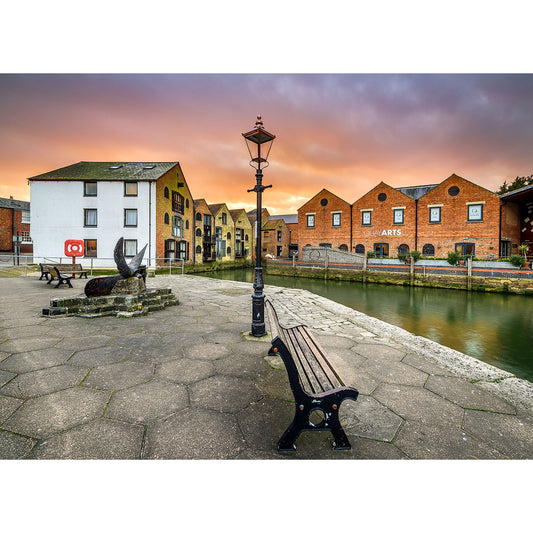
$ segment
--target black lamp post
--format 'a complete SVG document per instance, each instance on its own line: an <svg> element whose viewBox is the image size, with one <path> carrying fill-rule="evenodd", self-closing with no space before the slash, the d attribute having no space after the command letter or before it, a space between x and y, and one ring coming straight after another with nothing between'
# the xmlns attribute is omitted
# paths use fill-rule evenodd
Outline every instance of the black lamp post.
<svg viewBox="0 0 533 533"><path fill-rule="evenodd" d="M252 325L251 334L255 337L263 337L266 333L264 319L264 299L263 290L264 286L263 282L261 260L261 223L262 201L262 193L266 188L273 187L270 185L266 186L262 185L262 168L266 168L269 164L267 159L275 136L264 129L259 115L254 129L246 133L242 134L245 139L251 159L250 166L256 169L256 186L247 192L257 192L256 247L256 264L253 288L254 288L254 293L252 297Z"/></svg>

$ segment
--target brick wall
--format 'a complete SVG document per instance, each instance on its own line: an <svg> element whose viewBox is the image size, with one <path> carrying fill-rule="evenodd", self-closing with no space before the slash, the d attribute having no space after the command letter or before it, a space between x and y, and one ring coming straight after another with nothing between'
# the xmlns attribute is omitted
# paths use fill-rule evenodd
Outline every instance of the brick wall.
<svg viewBox="0 0 533 533"><path fill-rule="evenodd" d="M352 207L352 252L355 252L358 245L364 246L364 253L374 250L377 244L383 245L378 248L378 253L383 253L384 256L397 257L399 245L406 245L409 251L415 250L416 232L416 204L415 200L381 181L377 186L355 202Z"/></svg>
<svg viewBox="0 0 533 533"><path fill-rule="evenodd" d="M14 247L13 236L18 234L22 237L22 232L30 232L30 224L26 223L22 223L22 211L18 209L0 208L0 251L14 253L15 248ZM22 245L20 250L22 253L31 252L32 246L31 244L29 245Z"/></svg>
<svg viewBox="0 0 533 533"><path fill-rule="evenodd" d="M157 180L156 189L156 253L159 258L165 257L165 241L168 239L174 239L176 243L175 257L178 257L178 246L180 241L185 241L189 251L187 263L191 263L194 251L192 248L192 237L194 229L193 212L193 199L182 172L179 166L175 166ZM182 220L182 237L173 236L172 216L179 216ZM183 212L175 211L173 207L173 195L174 191L183 197Z"/></svg>
<svg viewBox="0 0 533 533"><path fill-rule="evenodd" d="M351 207L349 203L325 189L324 189L305 204L298 211L298 243L300 251L305 245L317 246L321 244L327 244L334 248L346 247L349 251L350 246L351 228ZM314 216L314 226L308 226L308 215Z"/></svg>
<svg viewBox="0 0 533 533"><path fill-rule="evenodd" d="M286 223L283 219L275 219L267 222L263 227L262 240L262 255L269 254L278 257L289 257L289 246L291 235ZM281 253L277 253L280 251L281 247Z"/></svg>
<svg viewBox="0 0 533 533"><path fill-rule="evenodd" d="M457 245L465 245L473 244L475 248L474 252L477 257L485 258L491 255L499 256L500 220L500 199L496 194L467 180L454 174L445 180L418 200L418 246L420 251L427 244L432 244L435 249L435 256L445 257L449 251L454 251ZM430 209L433 209L435 220L430 222ZM440 212L440 220L437 220L438 209Z"/></svg>

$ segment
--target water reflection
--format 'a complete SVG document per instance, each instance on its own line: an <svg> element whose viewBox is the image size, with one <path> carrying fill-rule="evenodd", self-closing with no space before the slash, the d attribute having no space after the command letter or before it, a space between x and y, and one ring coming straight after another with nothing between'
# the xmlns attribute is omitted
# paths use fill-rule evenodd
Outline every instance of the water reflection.
<svg viewBox="0 0 533 533"><path fill-rule="evenodd" d="M392 286L284 277L264 274L265 284L305 289L421 336L425 337L513 373L519 377L533 381L533 298L523 296L499 294L470 293L463 291ZM211 277L231 280L253 282L253 270L235 270L213 273Z"/></svg>

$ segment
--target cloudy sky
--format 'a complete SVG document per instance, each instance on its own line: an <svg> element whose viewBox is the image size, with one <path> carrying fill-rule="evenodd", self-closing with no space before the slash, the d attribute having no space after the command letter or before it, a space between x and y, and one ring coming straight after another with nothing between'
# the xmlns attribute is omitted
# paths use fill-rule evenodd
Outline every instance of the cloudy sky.
<svg viewBox="0 0 533 533"><path fill-rule="evenodd" d="M5 74L0 76L0 158L2 165L0 196L29 199L28 177L81 161L179 161L195 198L205 197L209 203L225 202L234 207L254 207L255 195L245 192L254 185L254 172L248 165L248 154L241 134L254 126L257 114L261 113L265 128L277 136L270 155L271 166L264 172L264 183L274 185L265 194L264 203L276 214L292 212L324 187L352 203L382 180L393 186L438 183L454 172L493 191L505 180L533 173L533 75L327 74L89 74Z"/></svg>
<svg viewBox="0 0 533 533"><path fill-rule="evenodd" d="M394 187L438 183L454 172L493 191L504 181L533 173L533 78L531 64L529 18L518 1L510 0L508 13L496 2L450 0L430 5L422 0L366 2L340 0L327 9L317 0L287 2L275 0L254 7L243 1L189 3L190 8L155 0L151 3L95 0L92 9L57 0L55 11L41 2L32 3L31 18L26 3L13 3L5 8L6 21L0 39L2 49L11 50L0 57L0 196L30 200L27 178L81 161L179 161L195 198L253 209L255 177L241 133L252 128L261 113L265 128L277 136L263 180L274 187L265 191L264 204L275 214L291 213L324 187L352 203L382 180ZM19 32L21 19L25 28L23 40ZM161 5L179 6L167 12Z"/></svg>

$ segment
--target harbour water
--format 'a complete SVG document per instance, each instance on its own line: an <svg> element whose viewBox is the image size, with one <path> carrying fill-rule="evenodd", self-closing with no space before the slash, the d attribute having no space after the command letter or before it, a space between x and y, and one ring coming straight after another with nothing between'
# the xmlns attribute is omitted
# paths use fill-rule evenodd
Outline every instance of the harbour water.
<svg viewBox="0 0 533 533"><path fill-rule="evenodd" d="M434 289L299 278L269 275L264 273L264 284L304 289L386 322L400 327L416 335L422 336L471 356L533 382L533 298L519 295L482 293L440 289ZM223 279L253 283L253 269L221 271L202 275Z"/></svg>

